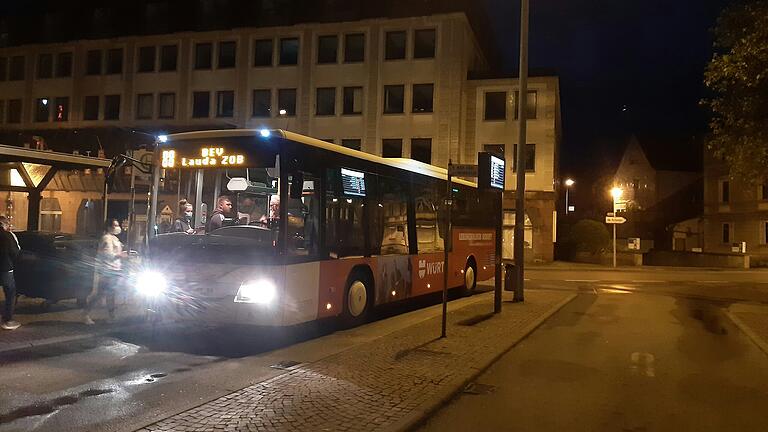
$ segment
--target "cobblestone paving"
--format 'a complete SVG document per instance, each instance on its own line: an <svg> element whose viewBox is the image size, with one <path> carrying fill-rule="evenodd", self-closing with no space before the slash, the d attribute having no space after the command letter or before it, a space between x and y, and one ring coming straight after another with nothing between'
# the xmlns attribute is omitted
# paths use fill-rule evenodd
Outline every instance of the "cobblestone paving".
<svg viewBox="0 0 768 432"><path fill-rule="evenodd" d="M380 430L390 427L427 402L441 397L449 390L455 390L475 373L524 336L527 327L552 312L555 307L574 295L569 293L540 291L528 293L524 304L504 304L504 313L486 320L472 320L492 311L491 299L470 305L449 314L448 339L438 339L440 331L440 316L313 363L299 365L281 375L235 392L144 428L140 432L159 431L364 431ZM464 320L478 322L474 325L461 325Z"/></svg>

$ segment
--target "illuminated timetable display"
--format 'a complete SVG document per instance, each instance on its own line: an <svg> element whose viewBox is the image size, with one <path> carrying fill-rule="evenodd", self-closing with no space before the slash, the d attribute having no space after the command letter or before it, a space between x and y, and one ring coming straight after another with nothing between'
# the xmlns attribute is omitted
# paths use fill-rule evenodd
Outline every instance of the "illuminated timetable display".
<svg viewBox="0 0 768 432"><path fill-rule="evenodd" d="M197 168L239 166L244 166L246 161L246 156L242 153L228 151L225 147L204 147L199 149L199 153L192 155L183 156L173 149L163 150L161 166L166 169L177 168Z"/></svg>

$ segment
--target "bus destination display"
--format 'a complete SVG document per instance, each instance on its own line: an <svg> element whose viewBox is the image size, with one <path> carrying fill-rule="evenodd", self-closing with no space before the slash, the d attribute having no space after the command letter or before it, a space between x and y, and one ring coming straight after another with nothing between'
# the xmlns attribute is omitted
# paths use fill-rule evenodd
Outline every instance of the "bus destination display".
<svg viewBox="0 0 768 432"><path fill-rule="evenodd" d="M490 187L504 190L505 176L505 163L504 159L499 158L495 156L491 155L490 158Z"/></svg>
<svg viewBox="0 0 768 432"><path fill-rule="evenodd" d="M246 156L242 153L230 151L224 147L204 147L196 154L181 156L175 149L163 150L161 166L166 169L179 168L197 168L239 166L245 166Z"/></svg>
<svg viewBox="0 0 768 432"><path fill-rule="evenodd" d="M343 190L345 195L358 196L364 197L366 194L364 173L342 168L341 171Z"/></svg>

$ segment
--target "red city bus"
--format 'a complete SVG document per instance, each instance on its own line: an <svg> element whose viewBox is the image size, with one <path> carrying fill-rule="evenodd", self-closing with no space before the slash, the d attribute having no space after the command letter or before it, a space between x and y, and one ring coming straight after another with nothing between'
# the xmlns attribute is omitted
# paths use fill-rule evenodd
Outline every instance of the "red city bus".
<svg viewBox="0 0 768 432"><path fill-rule="evenodd" d="M194 300L199 318L206 321L266 325L291 325L327 317L341 317L348 326L361 323L375 306L443 290L443 272L448 271L449 286L471 292L479 281L493 277L494 239L492 200L481 200L475 184L459 179L453 181L453 245L448 266L444 268L446 170L409 159L383 158L284 130L237 130L186 132L163 137L155 152L154 190L150 218L167 205L175 208L174 202L162 202L164 188L176 192L185 184L195 194L186 198L194 205L196 234L158 232L157 223L151 219L150 262L136 281L138 290L151 297L166 296ZM206 219L223 195L234 205L221 227L205 233Z"/></svg>

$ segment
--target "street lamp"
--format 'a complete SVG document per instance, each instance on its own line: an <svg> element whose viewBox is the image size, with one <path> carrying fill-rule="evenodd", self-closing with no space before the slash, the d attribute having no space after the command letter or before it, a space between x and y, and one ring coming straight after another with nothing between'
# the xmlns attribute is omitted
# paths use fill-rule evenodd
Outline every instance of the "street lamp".
<svg viewBox="0 0 768 432"><path fill-rule="evenodd" d="M610 193L613 198L613 216L616 216L617 206L618 202L621 198L623 194L623 191L620 187L616 186L611 189ZM616 235L616 223L612 223L613 229L613 267L616 268L617 266Z"/></svg>
<svg viewBox="0 0 768 432"><path fill-rule="evenodd" d="M564 183L566 187L565 194L565 214L569 214L569 189L574 185L575 181L573 179L567 178Z"/></svg>

